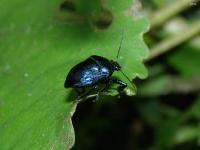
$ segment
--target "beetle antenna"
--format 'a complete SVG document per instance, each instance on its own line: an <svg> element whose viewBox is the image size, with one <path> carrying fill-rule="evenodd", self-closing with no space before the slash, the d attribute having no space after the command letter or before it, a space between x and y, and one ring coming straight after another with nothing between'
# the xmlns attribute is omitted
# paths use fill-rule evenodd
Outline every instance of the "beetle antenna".
<svg viewBox="0 0 200 150"><path fill-rule="evenodd" d="M127 80L131 83L132 83L132 82L126 74L121 70L120 71L124 76L124 78L125 76Z"/></svg>
<svg viewBox="0 0 200 150"><path fill-rule="evenodd" d="M123 40L124 40L124 31L123 29L122 34L120 44L118 50L116 58L118 59L121 48Z"/></svg>
<svg viewBox="0 0 200 150"><path fill-rule="evenodd" d="M122 43L124 39L124 31L123 29L120 43L118 50L116 58L118 59L119 58L119 54L121 49ZM132 82L128 76L121 70L120 71L127 80L133 85ZM135 88L135 87L134 86L134 88Z"/></svg>

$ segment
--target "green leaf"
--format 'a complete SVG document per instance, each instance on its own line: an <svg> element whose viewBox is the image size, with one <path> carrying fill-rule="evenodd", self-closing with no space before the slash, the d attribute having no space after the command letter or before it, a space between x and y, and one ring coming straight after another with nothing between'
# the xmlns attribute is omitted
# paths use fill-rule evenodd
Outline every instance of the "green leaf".
<svg viewBox="0 0 200 150"><path fill-rule="evenodd" d="M175 134L175 133L180 126L182 117L180 116L182 115L176 115L178 116L167 119L164 120L164 118L158 125L157 123L155 137L156 138L155 142L156 140L155 144L152 149L166 149L170 147L171 145L172 147L173 138Z"/></svg>
<svg viewBox="0 0 200 150"><path fill-rule="evenodd" d="M196 139L199 145L200 133L200 128L199 121L198 121L200 117L200 109L199 111L200 105L200 98L197 98L197 99L194 103L186 112L182 114L182 126L177 129L174 136L173 141L174 144L179 144L190 141ZM197 122L193 121L194 122L190 121L191 119L196 120L197 120Z"/></svg>
<svg viewBox="0 0 200 150"><path fill-rule="evenodd" d="M164 95L168 93L169 91L170 84L171 80L171 77L168 75L162 75L155 78L154 78L142 84L138 87L138 95L148 96L152 97L153 96Z"/></svg>
<svg viewBox="0 0 200 150"><path fill-rule="evenodd" d="M185 116L185 119L189 120L189 119L193 118L191 119L195 119L199 121L195 124L197 124L197 128L195 128L196 130L195 134L193 136L195 136L196 139L197 137L198 146L200 143L200 126L199 122L200 116L200 108L199 110L200 106L200 98L199 96L195 102L187 112ZM190 136L192 137L192 135Z"/></svg>
<svg viewBox="0 0 200 150"><path fill-rule="evenodd" d="M170 64L176 68L181 74L184 77L189 78L194 77L198 77L200 74L200 66L199 68L200 62L200 58L199 60L200 53L199 49L196 48L188 45L184 45L186 46L182 46L170 56L168 60Z"/></svg>
<svg viewBox="0 0 200 150"><path fill-rule="evenodd" d="M176 133L174 137L174 144L180 144L185 142L190 141L196 138L197 138L199 127L193 126L184 126L180 128L176 131Z"/></svg>
<svg viewBox="0 0 200 150"><path fill-rule="evenodd" d="M200 106L200 98L199 96L195 102L187 112L185 116L187 120L188 119L191 118L200 119L200 108L199 110Z"/></svg>
<svg viewBox="0 0 200 150"><path fill-rule="evenodd" d="M71 121L71 117L75 110L77 103L74 102L75 97L72 91L64 89L63 85L66 75L71 67L93 54L103 56L111 59L115 59L121 38L122 31L124 30L124 40L120 54L120 59L118 60L122 66L123 70L129 78L137 77L144 78L148 75L142 61L147 56L148 52L147 48L142 39L142 34L148 29L148 23L147 19L143 17L138 20L131 16L132 0L124 1L123 3L119 0L110 0L107 4L103 4L113 15L114 19L109 27L103 30L98 29L91 24L94 18L98 16L98 10L94 15L85 13L81 14L85 9L81 9L77 14L70 12L67 16L73 18L78 18L77 20L61 19L65 14L58 8L63 1L59 0L52 1L42 0L27 1L25 0L16 0L12 1L0 0L0 7L0 81L0 149L4 150L9 149L70 149L74 143L74 133ZM126 78L118 73L118 77L128 82ZM80 20L80 15L87 19Z"/></svg>

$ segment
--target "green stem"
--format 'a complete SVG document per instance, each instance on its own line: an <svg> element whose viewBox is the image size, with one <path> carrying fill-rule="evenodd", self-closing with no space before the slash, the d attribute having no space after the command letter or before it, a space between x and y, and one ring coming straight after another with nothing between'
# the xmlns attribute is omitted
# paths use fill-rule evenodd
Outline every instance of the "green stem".
<svg viewBox="0 0 200 150"><path fill-rule="evenodd" d="M156 57L171 50L175 47L188 40L194 37L199 34L200 34L200 21L198 21L194 23L190 25L189 25L188 29L185 29L185 31L175 35L172 37L170 37L162 42L158 44L151 49L150 54L147 60L148 61L155 58Z"/></svg>
<svg viewBox="0 0 200 150"><path fill-rule="evenodd" d="M198 0L178 0L176 1L169 6L167 6L155 13L150 17L151 19L151 28L154 28L160 25L161 25L169 19L176 15L176 14L189 7L193 4L197 3Z"/></svg>

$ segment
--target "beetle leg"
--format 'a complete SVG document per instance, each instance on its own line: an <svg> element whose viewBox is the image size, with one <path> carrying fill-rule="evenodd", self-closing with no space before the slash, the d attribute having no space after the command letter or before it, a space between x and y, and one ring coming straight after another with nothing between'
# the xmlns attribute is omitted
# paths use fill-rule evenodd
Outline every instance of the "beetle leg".
<svg viewBox="0 0 200 150"><path fill-rule="evenodd" d="M95 86L85 93L79 96L78 99L81 99L85 97L90 94L93 90L98 88L98 85L95 85Z"/></svg>
<svg viewBox="0 0 200 150"><path fill-rule="evenodd" d="M115 78L111 78L105 82L105 87L104 88L100 90L102 92L109 88L111 84L113 84L114 83L119 85L118 89L117 89L120 94L127 86L128 85L124 82Z"/></svg>
<svg viewBox="0 0 200 150"><path fill-rule="evenodd" d="M113 83L115 83L119 85L118 90L119 93L123 91L127 86L127 83L124 82L120 80L116 79L111 79Z"/></svg>
<svg viewBox="0 0 200 150"><path fill-rule="evenodd" d="M105 81L105 87L100 90L100 92L103 92L108 89L113 82L112 79L109 79Z"/></svg>
<svg viewBox="0 0 200 150"><path fill-rule="evenodd" d="M119 94L127 87L127 83L124 82L115 78L113 78L109 79L109 80L104 90L105 90L113 83L118 84L119 85L117 89L119 93Z"/></svg>
<svg viewBox="0 0 200 150"><path fill-rule="evenodd" d="M100 91L98 91L96 96L94 100L92 101L95 102L99 100L99 97Z"/></svg>
<svg viewBox="0 0 200 150"><path fill-rule="evenodd" d="M85 90L86 89L82 88L77 89L79 88L75 88L75 90L78 96L78 100L81 95L82 94L83 94Z"/></svg>

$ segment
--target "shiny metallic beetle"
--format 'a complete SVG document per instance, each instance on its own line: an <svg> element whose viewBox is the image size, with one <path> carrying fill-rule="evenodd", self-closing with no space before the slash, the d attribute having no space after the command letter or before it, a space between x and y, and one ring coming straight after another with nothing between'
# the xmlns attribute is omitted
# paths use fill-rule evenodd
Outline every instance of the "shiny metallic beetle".
<svg viewBox="0 0 200 150"><path fill-rule="evenodd" d="M97 91L96 101L99 97L99 93L104 91L108 89L110 85L114 83L119 85L118 89L118 93L124 90L127 86L128 85L124 82L113 77L112 76L112 75L114 71L118 71L122 72L125 77L130 81L126 75L121 71L121 67L116 61L110 60L104 57L95 55L90 56L90 57L76 65L71 69L67 76L64 84L65 88L74 88L78 95L78 99L81 99L88 95L95 89L97 89L98 93ZM118 58L121 47L122 39L118 50L117 58ZM91 87L91 90L85 92L85 88L88 88ZM105 85L102 89L98 86L101 84Z"/></svg>
<svg viewBox="0 0 200 150"><path fill-rule="evenodd" d="M105 58L100 56L92 55L94 56L90 56L89 58L73 67L68 74L64 84L65 88L69 88L70 87L75 89L79 97L84 93L84 89L88 87L92 87L99 90L98 91L97 96L97 100L98 98L99 92L101 92L107 89L113 83L119 84L119 89L118 87L119 92L123 90L127 85L126 83L122 81L112 77L113 72L115 71L119 71L121 68L121 66L116 62ZM98 86L100 84L105 84L105 87L101 89L98 89Z"/></svg>

